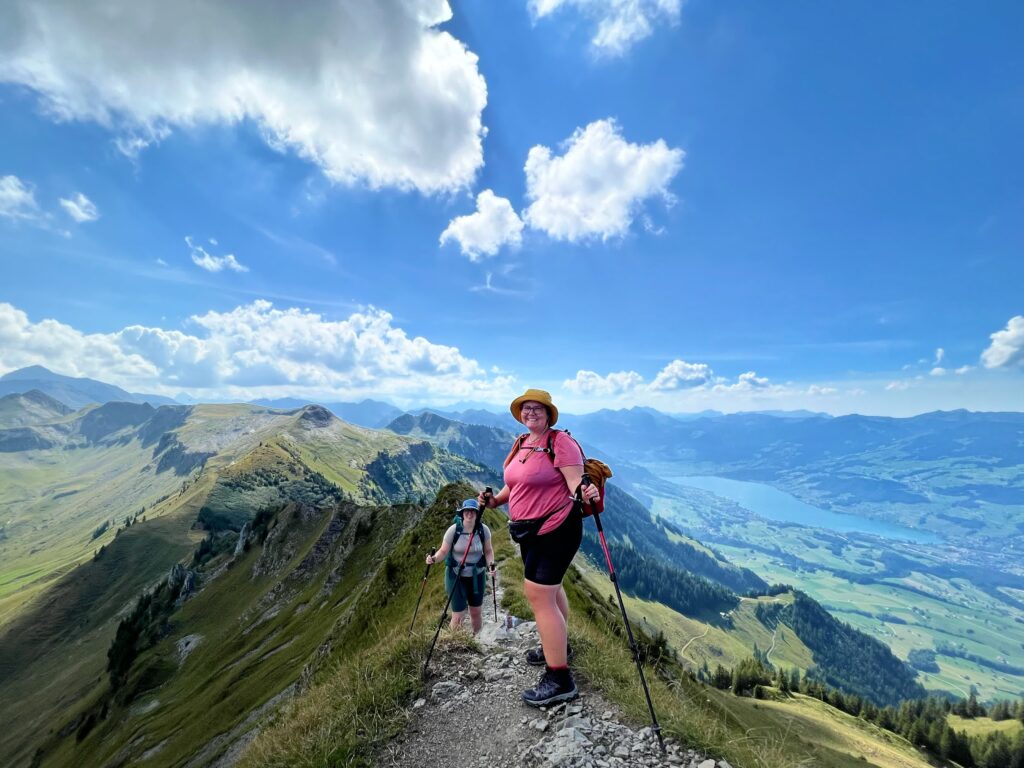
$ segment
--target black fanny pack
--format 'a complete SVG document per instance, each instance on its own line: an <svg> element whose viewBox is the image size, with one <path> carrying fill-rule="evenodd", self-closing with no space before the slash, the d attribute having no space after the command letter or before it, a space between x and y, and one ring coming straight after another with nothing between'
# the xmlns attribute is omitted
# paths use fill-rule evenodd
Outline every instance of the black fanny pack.
<svg viewBox="0 0 1024 768"><path fill-rule="evenodd" d="M521 543L537 535L548 519L566 509L564 505L538 518L519 521L508 521L508 528L509 534L513 541L517 543Z"/></svg>

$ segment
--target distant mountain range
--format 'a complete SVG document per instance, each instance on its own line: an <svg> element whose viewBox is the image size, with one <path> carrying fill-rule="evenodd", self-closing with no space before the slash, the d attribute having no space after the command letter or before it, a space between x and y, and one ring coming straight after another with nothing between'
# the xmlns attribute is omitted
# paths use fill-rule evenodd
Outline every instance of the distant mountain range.
<svg viewBox="0 0 1024 768"><path fill-rule="evenodd" d="M147 402L153 405L177 404L173 399L158 395L132 393L110 384L87 378L75 378L57 374L41 366L31 366L10 372L0 377L0 396L11 394L18 394L36 390L53 398L73 410L77 410L89 404L102 404L114 401L140 403Z"/></svg>

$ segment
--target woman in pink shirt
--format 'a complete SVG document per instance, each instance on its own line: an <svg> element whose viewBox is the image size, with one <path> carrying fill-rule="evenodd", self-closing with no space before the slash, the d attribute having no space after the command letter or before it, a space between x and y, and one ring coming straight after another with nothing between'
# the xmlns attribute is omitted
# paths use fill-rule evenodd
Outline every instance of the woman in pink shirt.
<svg viewBox="0 0 1024 768"><path fill-rule="evenodd" d="M498 493L488 497L480 496L480 501L491 507L509 503L510 531L519 543L525 571L524 591L534 613L542 647L526 653L528 663L547 667L538 684L521 695L526 703L538 707L575 698L578 694L568 663L567 626L569 607L561 581L582 541L582 514L574 499L583 475L583 456L576 442L563 432L551 430L559 415L548 392L538 389L529 389L511 403L510 411L530 432L517 441L506 463L504 473L505 485ZM599 498L597 486L583 488L583 499L587 501ZM549 437L554 455L553 462L548 450Z"/></svg>

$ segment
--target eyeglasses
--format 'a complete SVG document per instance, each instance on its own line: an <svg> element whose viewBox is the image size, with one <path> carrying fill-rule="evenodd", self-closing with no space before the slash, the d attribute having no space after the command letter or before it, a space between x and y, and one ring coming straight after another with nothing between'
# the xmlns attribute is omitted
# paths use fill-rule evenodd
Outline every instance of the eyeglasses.
<svg viewBox="0 0 1024 768"><path fill-rule="evenodd" d="M542 405L540 406L531 406L525 405L521 407L521 413L542 413L546 411L546 407Z"/></svg>

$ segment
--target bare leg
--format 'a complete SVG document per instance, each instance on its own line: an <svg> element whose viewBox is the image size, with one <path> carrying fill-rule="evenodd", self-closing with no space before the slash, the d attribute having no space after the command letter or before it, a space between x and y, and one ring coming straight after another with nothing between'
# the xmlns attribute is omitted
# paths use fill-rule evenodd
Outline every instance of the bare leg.
<svg viewBox="0 0 1024 768"><path fill-rule="evenodd" d="M465 615L465 611L460 611L458 612L453 612L451 622L451 628L457 628L462 626L463 620Z"/></svg>
<svg viewBox="0 0 1024 768"><path fill-rule="evenodd" d="M565 591L563 587L559 585L559 590L556 598L557 604L559 610L565 618L567 624L570 611Z"/></svg>
<svg viewBox="0 0 1024 768"><path fill-rule="evenodd" d="M566 618L558 604L559 594L565 595L560 585L542 585L524 579L524 592L533 610L547 666L552 667L563 667L567 665L567 629Z"/></svg>
<svg viewBox="0 0 1024 768"><path fill-rule="evenodd" d="M470 606L469 611L474 635L478 633L482 627L482 607L474 607Z"/></svg>

